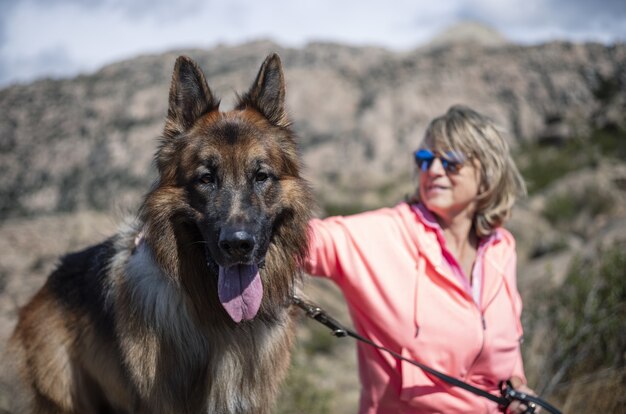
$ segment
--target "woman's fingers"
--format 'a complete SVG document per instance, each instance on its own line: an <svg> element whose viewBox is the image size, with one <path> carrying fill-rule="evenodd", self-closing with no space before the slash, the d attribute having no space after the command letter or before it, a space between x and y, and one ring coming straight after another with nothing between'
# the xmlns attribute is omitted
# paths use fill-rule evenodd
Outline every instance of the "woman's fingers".
<svg viewBox="0 0 626 414"><path fill-rule="evenodd" d="M522 383L521 379L514 377L511 380L512 385L517 391L522 392L531 396L538 396L535 392L527 386ZM507 412L514 414L521 414L525 413L528 409L527 405L518 401L513 401L509 406ZM542 411L540 406L536 406L534 413L537 414ZM534 407L536 405L531 403Z"/></svg>

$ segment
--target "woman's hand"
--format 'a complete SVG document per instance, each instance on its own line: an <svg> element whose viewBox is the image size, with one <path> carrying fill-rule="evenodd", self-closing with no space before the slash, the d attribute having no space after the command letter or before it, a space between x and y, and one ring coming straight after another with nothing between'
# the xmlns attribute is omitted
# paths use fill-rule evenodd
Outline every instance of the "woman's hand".
<svg viewBox="0 0 626 414"><path fill-rule="evenodd" d="M529 395L533 396L537 396L535 392L524 384L522 380L518 377L512 377L510 380L512 387L518 391L523 392ZM526 404L519 401L513 401L509 406L506 412L512 414L521 414L525 413L528 408ZM541 407L537 406L534 412L536 414L541 413Z"/></svg>

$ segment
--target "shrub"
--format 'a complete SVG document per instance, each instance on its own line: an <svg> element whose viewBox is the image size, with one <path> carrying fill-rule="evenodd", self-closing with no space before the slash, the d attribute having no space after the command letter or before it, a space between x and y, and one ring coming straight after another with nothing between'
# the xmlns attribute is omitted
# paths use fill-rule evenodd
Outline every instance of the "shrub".
<svg viewBox="0 0 626 414"><path fill-rule="evenodd" d="M335 216L345 216L359 213L364 211L368 208L361 204L342 204L326 203L323 207L326 217Z"/></svg>
<svg viewBox="0 0 626 414"><path fill-rule="evenodd" d="M574 219L579 212L577 208L577 200L569 193L565 193L550 197L546 202L543 212L544 217L553 225L558 225L564 222L569 222Z"/></svg>
<svg viewBox="0 0 626 414"><path fill-rule="evenodd" d="M573 260L569 267L565 281L558 290L540 293L531 307L526 308L529 314L526 333L531 336L539 326L544 326L541 342L545 347L542 353L545 360L537 382L537 391L550 395L558 389L562 399L573 398L568 392L577 388L576 378L592 375L606 369L614 369L619 372L625 369L626 336L624 334L626 314L626 244L622 243L605 250L599 250L594 258ZM619 403L620 396L605 395L606 403L611 406ZM590 409L595 402L587 402ZM591 412L582 407L580 412Z"/></svg>
<svg viewBox="0 0 626 414"><path fill-rule="evenodd" d="M613 206L613 200L612 196L596 187L589 187L583 191L562 193L554 195L547 200L543 212L544 217L553 225L560 228L564 225L570 225L573 220L580 214L585 214L592 218L602 214L610 212Z"/></svg>
<svg viewBox="0 0 626 414"><path fill-rule="evenodd" d="M514 154L521 173L527 182L529 193L532 194L540 191L556 180L573 171L589 167L593 167L603 160L609 158L626 160L626 130L616 126L607 126L592 131L589 136L573 138L560 146L553 147L543 146L536 143L522 144Z"/></svg>

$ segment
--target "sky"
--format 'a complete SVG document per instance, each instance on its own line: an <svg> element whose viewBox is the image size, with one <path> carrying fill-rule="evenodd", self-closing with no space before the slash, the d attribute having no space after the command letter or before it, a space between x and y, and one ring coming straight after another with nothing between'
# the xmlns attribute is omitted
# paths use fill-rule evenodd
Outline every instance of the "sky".
<svg viewBox="0 0 626 414"><path fill-rule="evenodd" d="M0 0L0 87L15 83L23 83L44 77L68 77L95 71L104 65L141 54L149 54L190 47L210 48L219 45L235 45L258 39L269 39L288 47L301 47L312 41L329 41L359 46L374 45L396 50L410 50L425 44L440 32L457 23L465 21L479 22L494 28L511 41L523 44L535 44L553 40L611 43L626 41L626 0L376 0L61 0Z"/></svg>

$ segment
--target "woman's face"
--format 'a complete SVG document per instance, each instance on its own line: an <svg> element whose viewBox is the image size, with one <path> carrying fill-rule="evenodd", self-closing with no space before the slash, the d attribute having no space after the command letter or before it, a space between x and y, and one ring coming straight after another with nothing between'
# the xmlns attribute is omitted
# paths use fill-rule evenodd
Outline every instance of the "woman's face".
<svg viewBox="0 0 626 414"><path fill-rule="evenodd" d="M419 168L419 191L420 199L429 210L445 221L448 222L461 214L466 218L473 219L476 209L476 200L480 187L480 173L479 162L474 159L466 160L456 172L446 171L440 158L435 158L428 168Z"/></svg>

